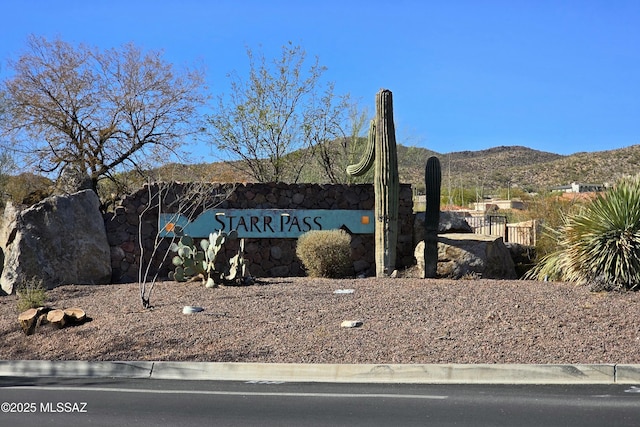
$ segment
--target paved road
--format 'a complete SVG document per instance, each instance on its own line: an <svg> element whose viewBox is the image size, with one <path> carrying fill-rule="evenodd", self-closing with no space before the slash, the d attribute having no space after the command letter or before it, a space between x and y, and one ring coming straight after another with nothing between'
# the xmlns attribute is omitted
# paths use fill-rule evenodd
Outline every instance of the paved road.
<svg viewBox="0 0 640 427"><path fill-rule="evenodd" d="M288 426L456 426L638 426L640 421L640 387L625 385L555 385L533 386L465 385L319 384L119 379L41 379L0 377L0 425L22 426L45 425L50 426L85 425L108 426Z"/></svg>

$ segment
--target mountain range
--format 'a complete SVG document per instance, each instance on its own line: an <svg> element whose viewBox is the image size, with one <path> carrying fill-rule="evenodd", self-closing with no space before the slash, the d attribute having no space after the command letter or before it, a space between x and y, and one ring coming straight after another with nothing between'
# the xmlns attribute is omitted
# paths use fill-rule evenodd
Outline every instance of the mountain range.
<svg viewBox="0 0 640 427"><path fill-rule="evenodd" d="M594 152L582 152L569 155L563 155L540 151L521 146L502 146L476 151L464 151L441 154L424 148L397 145L400 182L411 183L419 191L424 189L424 169L427 159L431 156L438 157L441 164L443 189L452 188L477 191L487 194L506 188L519 188L528 192L546 191L554 187L570 184L574 182L596 184L614 183L619 178L635 175L640 172L640 144L618 149ZM171 171L170 175L185 181L190 180L250 182L251 178L235 169L233 161L192 165L181 165L175 164L163 166L158 172L163 171L162 175L167 176L168 167ZM316 167L314 171L302 175L300 182L323 182L321 170Z"/></svg>
<svg viewBox="0 0 640 427"><path fill-rule="evenodd" d="M539 151L519 146L499 147L473 152L460 152L447 154L440 157L443 171L443 186L450 175L453 182L459 181L462 186L482 186L491 190L508 187L518 187L528 191L544 191L558 186L571 184L573 182L597 184L611 184L623 177L636 175L640 170L640 144L619 149L595 152L583 152L570 155L562 155ZM449 171L449 162L451 166L451 175Z"/></svg>

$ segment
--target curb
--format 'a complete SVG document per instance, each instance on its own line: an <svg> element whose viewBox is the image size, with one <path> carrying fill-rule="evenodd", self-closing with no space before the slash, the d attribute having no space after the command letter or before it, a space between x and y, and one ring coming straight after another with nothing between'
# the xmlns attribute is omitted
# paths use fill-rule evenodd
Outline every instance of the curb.
<svg viewBox="0 0 640 427"><path fill-rule="evenodd" d="M6 376L17 377L57 377L61 378L76 377L96 378L103 377L130 378L149 378L154 362L138 362L96 361L92 362L86 361L44 361L34 360L6 361L0 361L0 377Z"/></svg>
<svg viewBox="0 0 640 427"><path fill-rule="evenodd" d="M343 383L447 384L640 384L640 365L606 364L401 364L306 364L198 362L132 361L6 361L0 361L0 377L45 377L163 379L191 380L234 381L312 382Z"/></svg>

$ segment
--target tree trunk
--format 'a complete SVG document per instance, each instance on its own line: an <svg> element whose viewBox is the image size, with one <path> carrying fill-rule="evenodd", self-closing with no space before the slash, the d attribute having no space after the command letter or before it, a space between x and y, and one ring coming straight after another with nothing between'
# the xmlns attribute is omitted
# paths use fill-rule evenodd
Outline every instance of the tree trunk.
<svg viewBox="0 0 640 427"><path fill-rule="evenodd" d="M57 309L52 309L44 307L29 309L19 314L18 319L22 329L26 335L32 335L41 324L50 323L56 328L60 329L70 325L78 325L88 321L85 311L78 307L74 307L63 310Z"/></svg>
<svg viewBox="0 0 640 427"><path fill-rule="evenodd" d="M45 307L40 307L36 308L31 308L23 312L18 315L18 320L23 331L27 335L33 334L42 321L46 312L47 311Z"/></svg>
<svg viewBox="0 0 640 427"><path fill-rule="evenodd" d="M47 316L47 321L55 327L59 329L63 328L67 324L67 319L64 311L59 309L48 311Z"/></svg>
<svg viewBox="0 0 640 427"><path fill-rule="evenodd" d="M79 324L83 323L86 319L86 315L85 311L77 307L66 309L64 311L65 316L69 322L75 324Z"/></svg>

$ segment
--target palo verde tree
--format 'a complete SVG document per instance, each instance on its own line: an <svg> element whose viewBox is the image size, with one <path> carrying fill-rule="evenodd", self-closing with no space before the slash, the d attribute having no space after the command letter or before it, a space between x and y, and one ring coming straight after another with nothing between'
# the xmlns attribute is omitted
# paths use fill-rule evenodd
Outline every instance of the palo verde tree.
<svg viewBox="0 0 640 427"><path fill-rule="evenodd" d="M74 46L59 39L50 41L42 37L30 36L26 50L18 59L8 62L13 74L3 81L0 89L7 97L7 117L0 125L1 130L13 146L19 148L23 162L38 172L60 177L65 172L86 174L95 190L100 179L107 178L114 179L116 173L127 168L143 168L157 160L166 161L167 157L179 153L179 146L186 136L199 129L195 122L197 109L206 101L203 72L196 70L177 70L163 59L162 54L156 51L144 52L133 44L127 44L118 49L100 50L83 45Z"/></svg>
<svg viewBox="0 0 640 427"><path fill-rule="evenodd" d="M215 112L208 117L212 144L238 162L233 164L259 182L285 181L295 182L299 179L302 169L313 157L314 146L321 142L343 136L342 121L347 110L346 97L335 96L333 83L323 83L322 77L326 68L320 65L317 57L306 69L306 52L299 46L289 43L282 48L281 57L268 61L262 52L255 55L251 49L247 49L249 64L248 78L244 79L236 72L230 74L230 94L219 96Z"/></svg>

